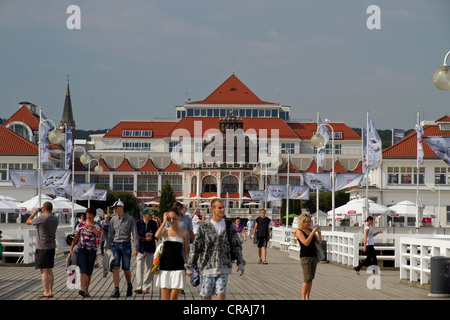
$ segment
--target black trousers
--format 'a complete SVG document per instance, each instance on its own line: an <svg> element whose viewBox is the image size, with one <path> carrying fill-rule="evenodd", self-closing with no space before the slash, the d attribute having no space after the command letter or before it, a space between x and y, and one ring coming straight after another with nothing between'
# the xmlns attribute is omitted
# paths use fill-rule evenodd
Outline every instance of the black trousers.
<svg viewBox="0 0 450 320"><path fill-rule="evenodd" d="M373 245L369 245L367 246L366 247L366 259L360 262L360 264L354 269L357 271L359 271L363 266L367 267L371 265L377 265L378 263L374 247Z"/></svg>

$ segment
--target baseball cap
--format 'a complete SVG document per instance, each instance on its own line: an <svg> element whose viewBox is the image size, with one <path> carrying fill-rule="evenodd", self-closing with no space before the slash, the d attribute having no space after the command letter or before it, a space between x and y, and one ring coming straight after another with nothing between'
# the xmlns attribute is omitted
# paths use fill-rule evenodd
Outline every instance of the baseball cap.
<svg viewBox="0 0 450 320"><path fill-rule="evenodd" d="M150 208L146 208L142 211L141 215L147 214L152 215L153 213L153 212Z"/></svg>
<svg viewBox="0 0 450 320"><path fill-rule="evenodd" d="M120 197L112 206L112 208L120 206L124 207L124 205L122 201L121 202Z"/></svg>

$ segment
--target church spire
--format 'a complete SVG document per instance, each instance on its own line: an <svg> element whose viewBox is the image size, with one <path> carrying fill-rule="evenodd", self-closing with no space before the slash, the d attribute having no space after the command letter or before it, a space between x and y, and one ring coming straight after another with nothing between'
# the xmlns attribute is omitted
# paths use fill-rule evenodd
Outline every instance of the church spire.
<svg viewBox="0 0 450 320"><path fill-rule="evenodd" d="M60 124L60 128L62 132L64 129L64 125L66 124L71 126L72 128L73 133L75 129L75 123L73 115L71 100L69 82L69 77L67 81L67 86L65 100L62 118Z"/></svg>

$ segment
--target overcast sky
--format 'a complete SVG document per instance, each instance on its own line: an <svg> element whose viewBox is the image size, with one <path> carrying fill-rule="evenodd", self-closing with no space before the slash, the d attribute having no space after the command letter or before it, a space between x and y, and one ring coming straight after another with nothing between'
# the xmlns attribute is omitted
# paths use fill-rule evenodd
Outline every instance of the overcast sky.
<svg viewBox="0 0 450 320"><path fill-rule="evenodd" d="M61 120L68 73L74 114L78 129L110 129L122 120L175 119L175 106L184 104L186 96L195 101L204 99L234 72L260 99L292 106L291 118L315 120L318 110L323 120L342 121L353 127L365 127L367 110L378 129L414 128L417 109L421 110L424 119L434 120L448 113L450 106L450 91L439 91L432 83L433 71L443 64L444 56L450 49L450 1L446 0L219 0L98 0L84 1L48 0L42 1L0 0L0 117L9 118L18 108L18 102L28 101L42 107L44 115L57 123ZM80 29L68 29L67 24L74 16L66 11L71 4L80 7ZM369 29L366 23L378 21L366 10L371 4L380 7L380 29Z"/></svg>

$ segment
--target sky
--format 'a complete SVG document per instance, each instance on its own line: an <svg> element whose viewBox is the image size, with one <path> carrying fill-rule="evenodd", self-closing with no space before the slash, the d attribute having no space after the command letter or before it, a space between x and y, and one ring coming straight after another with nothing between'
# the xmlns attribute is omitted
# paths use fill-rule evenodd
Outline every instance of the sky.
<svg viewBox="0 0 450 320"><path fill-rule="evenodd" d="M123 120L151 120L176 119L175 107L184 104L188 97L193 101L203 100L233 73L261 99L291 106L291 119L315 120L319 111L322 119L345 123L354 128L366 127L367 110L377 129L414 128L418 109L423 120L435 120L448 113L450 106L450 91L439 91L432 82L433 72L443 64L445 55L450 49L450 0L163 0L48 0L44 1L0 0L0 118L8 118L18 110L20 101L28 101L40 107L47 118L59 123L62 117L68 74L76 128L86 130L110 129ZM68 9L72 4L78 6L80 14ZM378 13L368 9L372 4L379 7ZM72 29L76 22L81 29Z"/></svg>

